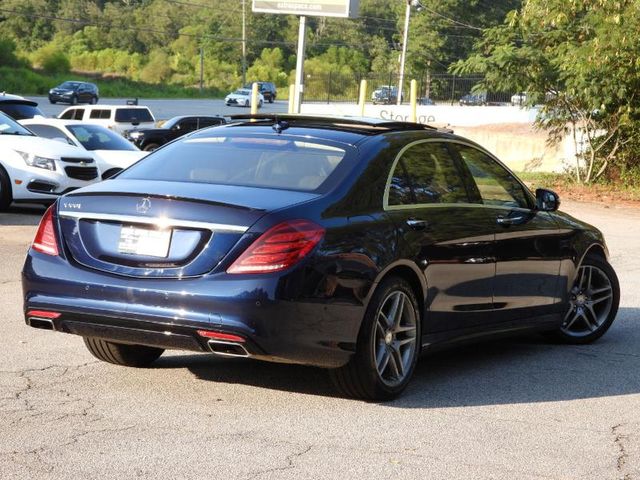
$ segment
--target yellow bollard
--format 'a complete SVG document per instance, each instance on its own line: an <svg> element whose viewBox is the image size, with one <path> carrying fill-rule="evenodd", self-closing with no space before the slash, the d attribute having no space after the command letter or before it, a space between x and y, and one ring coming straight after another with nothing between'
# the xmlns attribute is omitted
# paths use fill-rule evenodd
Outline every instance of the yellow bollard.
<svg viewBox="0 0 640 480"><path fill-rule="evenodd" d="M361 80L359 96L359 104L358 102L360 112L360 116L364 116L365 108L366 95L367 85L367 81L368 80L365 79Z"/></svg>
<svg viewBox="0 0 640 480"><path fill-rule="evenodd" d="M410 84L410 121L416 124L417 120L417 80L413 79Z"/></svg>
<svg viewBox="0 0 640 480"><path fill-rule="evenodd" d="M291 84L289 87L288 109L288 114L292 114L294 110L294 103L295 89L295 85Z"/></svg>
<svg viewBox="0 0 640 480"><path fill-rule="evenodd" d="M252 85L251 98L251 114L257 114L258 108L258 83L254 82Z"/></svg>

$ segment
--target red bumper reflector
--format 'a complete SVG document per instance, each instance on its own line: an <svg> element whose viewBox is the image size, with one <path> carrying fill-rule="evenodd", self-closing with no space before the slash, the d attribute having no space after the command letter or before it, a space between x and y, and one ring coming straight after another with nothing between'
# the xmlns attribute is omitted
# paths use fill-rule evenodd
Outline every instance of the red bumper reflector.
<svg viewBox="0 0 640 480"><path fill-rule="evenodd" d="M236 335L218 332L202 330L198 330L197 332L200 336L217 340L221 340L226 341L243 343L245 340L244 338Z"/></svg>
<svg viewBox="0 0 640 480"><path fill-rule="evenodd" d="M61 313L49 311L37 310L31 310L27 312L27 317L33 317L51 319L56 319L61 316Z"/></svg>

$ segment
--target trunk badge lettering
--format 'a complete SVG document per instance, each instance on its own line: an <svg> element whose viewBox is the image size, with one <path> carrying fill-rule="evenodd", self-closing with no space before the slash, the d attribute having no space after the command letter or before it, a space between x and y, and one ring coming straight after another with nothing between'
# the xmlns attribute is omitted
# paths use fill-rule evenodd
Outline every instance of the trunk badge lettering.
<svg viewBox="0 0 640 480"><path fill-rule="evenodd" d="M81 203L63 203L64 208L71 209L80 209L82 205Z"/></svg>
<svg viewBox="0 0 640 480"><path fill-rule="evenodd" d="M150 199L147 197L145 197L137 203L136 208L137 212L142 214L146 214L149 210L151 207Z"/></svg>

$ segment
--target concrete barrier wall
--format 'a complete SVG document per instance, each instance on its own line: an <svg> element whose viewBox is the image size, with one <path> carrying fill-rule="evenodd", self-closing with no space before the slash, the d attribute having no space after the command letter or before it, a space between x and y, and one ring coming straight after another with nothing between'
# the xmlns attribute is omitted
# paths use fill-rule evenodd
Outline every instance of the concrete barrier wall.
<svg viewBox="0 0 640 480"><path fill-rule="evenodd" d="M515 171L563 172L575 163L575 148L570 137L555 145L549 145L547 133L534 128L534 123L538 110L507 106L451 106L436 105L417 107L418 122L441 127L446 126L453 129L455 133L474 141L493 153ZM366 104L364 116L389 120L408 121L410 106L374 105ZM302 113L313 114L359 116L358 106L353 104L332 104L308 103L302 105Z"/></svg>

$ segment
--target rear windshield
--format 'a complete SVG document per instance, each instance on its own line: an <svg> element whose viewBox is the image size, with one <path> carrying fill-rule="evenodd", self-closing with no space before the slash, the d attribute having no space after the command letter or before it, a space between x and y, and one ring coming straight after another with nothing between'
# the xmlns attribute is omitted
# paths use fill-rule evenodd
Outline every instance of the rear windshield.
<svg viewBox="0 0 640 480"><path fill-rule="evenodd" d="M121 174L118 178L131 179L171 181L259 187L309 191L318 190L345 157L345 150L333 146L303 141L280 138L248 137L222 137L195 138L171 144L153 153Z"/></svg>
<svg viewBox="0 0 640 480"><path fill-rule="evenodd" d="M153 117L148 109L144 108L117 108L115 115L115 121L118 122L128 123L145 122L154 122Z"/></svg>
<svg viewBox="0 0 640 480"><path fill-rule="evenodd" d="M15 103L6 103L2 102L0 105L0 110L11 117L16 120L29 119L33 118L36 116L40 116L44 117L44 115L38 107L30 105Z"/></svg>

